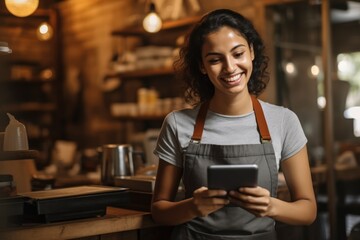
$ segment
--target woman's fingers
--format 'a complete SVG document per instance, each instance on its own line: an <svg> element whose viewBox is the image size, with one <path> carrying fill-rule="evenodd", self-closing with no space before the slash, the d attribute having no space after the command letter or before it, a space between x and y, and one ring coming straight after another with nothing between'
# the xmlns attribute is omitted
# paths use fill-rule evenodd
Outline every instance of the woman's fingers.
<svg viewBox="0 0 360 240"><path fill-rule="evenodd" d="M199 216L206 216L211 213L221 208L225 205L229 203L229 201L226 196L227 192L223 190L209 190L205 187L202 187L194 191L193 195L193 199L194 209Z"/></svg>
<svg viewBox="0 0 360 240"><path fill-rule="evenodd" d="M247 210L257 216L267 216L268 213L271 205L271 198L270 194L268 190L260 187L255 187L257 188L240 188L239 191L230 191L229 195L230 197L229 199L231 203L235 204Z"/></svg>

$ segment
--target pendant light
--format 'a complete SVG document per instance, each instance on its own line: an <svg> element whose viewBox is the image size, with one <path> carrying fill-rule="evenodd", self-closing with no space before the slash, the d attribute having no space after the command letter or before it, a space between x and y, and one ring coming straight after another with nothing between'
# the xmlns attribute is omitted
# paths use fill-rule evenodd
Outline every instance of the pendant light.
<svg viewBox="0 0 360 240"><path fill-rule="evenodd" d="M30 15L35 12L39 4L39 0L5 0L5 5L9 12L18 17L25 17Z"/></svg>
<svg viewBox="0 0 360 240"><path fill-rule="evenodd" d="M144 29L148 32L153 33L160 31L160 30L162 26L162 21L160 17L156 12L156 8L154 3L152 1L150 4L150 10L148 14L145 17L143 21L143 25Z"/></svg>
<svg viewBox="0 0 360 240"><path fill-rule="evenodd" d="M39 40L45 41L51 39L53 35L53 30L51 26L46 22L42 22L37 29L37 36Z"/></svg>

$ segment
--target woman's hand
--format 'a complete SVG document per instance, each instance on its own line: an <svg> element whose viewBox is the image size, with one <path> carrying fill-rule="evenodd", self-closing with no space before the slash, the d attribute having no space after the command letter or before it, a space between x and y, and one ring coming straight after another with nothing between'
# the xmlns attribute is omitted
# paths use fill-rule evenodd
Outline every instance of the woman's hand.
<svg viewBox="0 0 360 240"><path fill-rule="evenodd" d="M192 202L193 204L193 209L196 215L199 216L204 217L211 213L216 211L220 209L231 202L226 198L227 192L223 190L209 190L209 189L205 187L201 187L194 191L193 196Z"/></svg>
<svg viewBox="0 0 360 240"><path fill-rule="evenodd" d="M253 214L258 217L271 216L272 203L272 199L268 190L264 188L258 186L256 187L247 187L239 188L238 191L230 191L229 196L230 202L239 206L245 209Z"/></svg>

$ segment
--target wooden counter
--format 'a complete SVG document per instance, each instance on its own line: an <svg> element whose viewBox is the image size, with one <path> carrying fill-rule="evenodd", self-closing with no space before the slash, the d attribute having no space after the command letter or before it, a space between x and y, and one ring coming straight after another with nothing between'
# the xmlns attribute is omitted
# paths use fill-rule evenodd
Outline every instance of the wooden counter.
<svg viewBox="0 0 360 240"><path fill-rule="evenodd" d="M127 239L131 240L136 239L166 239L166 237L169 232L167 228L159 226L153 221L149 212L118 208L108 207L106 215L102 217L68 221L53 223L19 227L6 231L0 239L7 240L32 239L41 240L76 239L80 238L89 240L92 239L115 239Z"/></svg>
<svg viewBox="0 0 360 240"><path fill-rule="evenodd" d="M34 224L23 226L8 230L5 234L0 232L0 240L17 240L34 239L38 240L67 239L96 240L94 239L111 240L117 239L136 240L140 240L144 239L148 240L169 239L171 227L162 226L157 224L152 220L151 215L148 211L143 211L120 208L108 207L106 216L94 218L88 218L77 220L65 221L56 223L40 224ZM279 178L278 197L283 200L289 200L290 196L283 178ZM283 240L288 238L279 238ZM280 229L279 231L284 231Z"/></svg>

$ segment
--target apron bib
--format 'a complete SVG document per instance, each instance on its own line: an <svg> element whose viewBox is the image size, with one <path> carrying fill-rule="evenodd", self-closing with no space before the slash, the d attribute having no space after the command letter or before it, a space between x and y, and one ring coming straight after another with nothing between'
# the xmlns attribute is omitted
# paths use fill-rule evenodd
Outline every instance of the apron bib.
<svg viewBox="0 0 360 240"><path fill-rule="evenodd" d="M207 186L207 166L217 164L258 164L258 185L269 190L272 197L276 197L278 174L275 156L270 136L263 112L260 104L256 98L252 96L253 107L260 135L261 144L229 145L200 144L200 142L205 122L208 107L208 103L204 103L200 108L195 124L193 136L188 146L184 155L183 174L182 180L185 188L185 197L190 198L195 190L202 186ZM269 240L276 239L275 227L275 223L273 219L268 217L257 217L240 207L227 206L219 210L210 214L206 217L198 217L184 224L175 227L172 235L172 239L185 240L200 239L213 240L211 239L226 240L234 239L245 240Z"/></svg>

